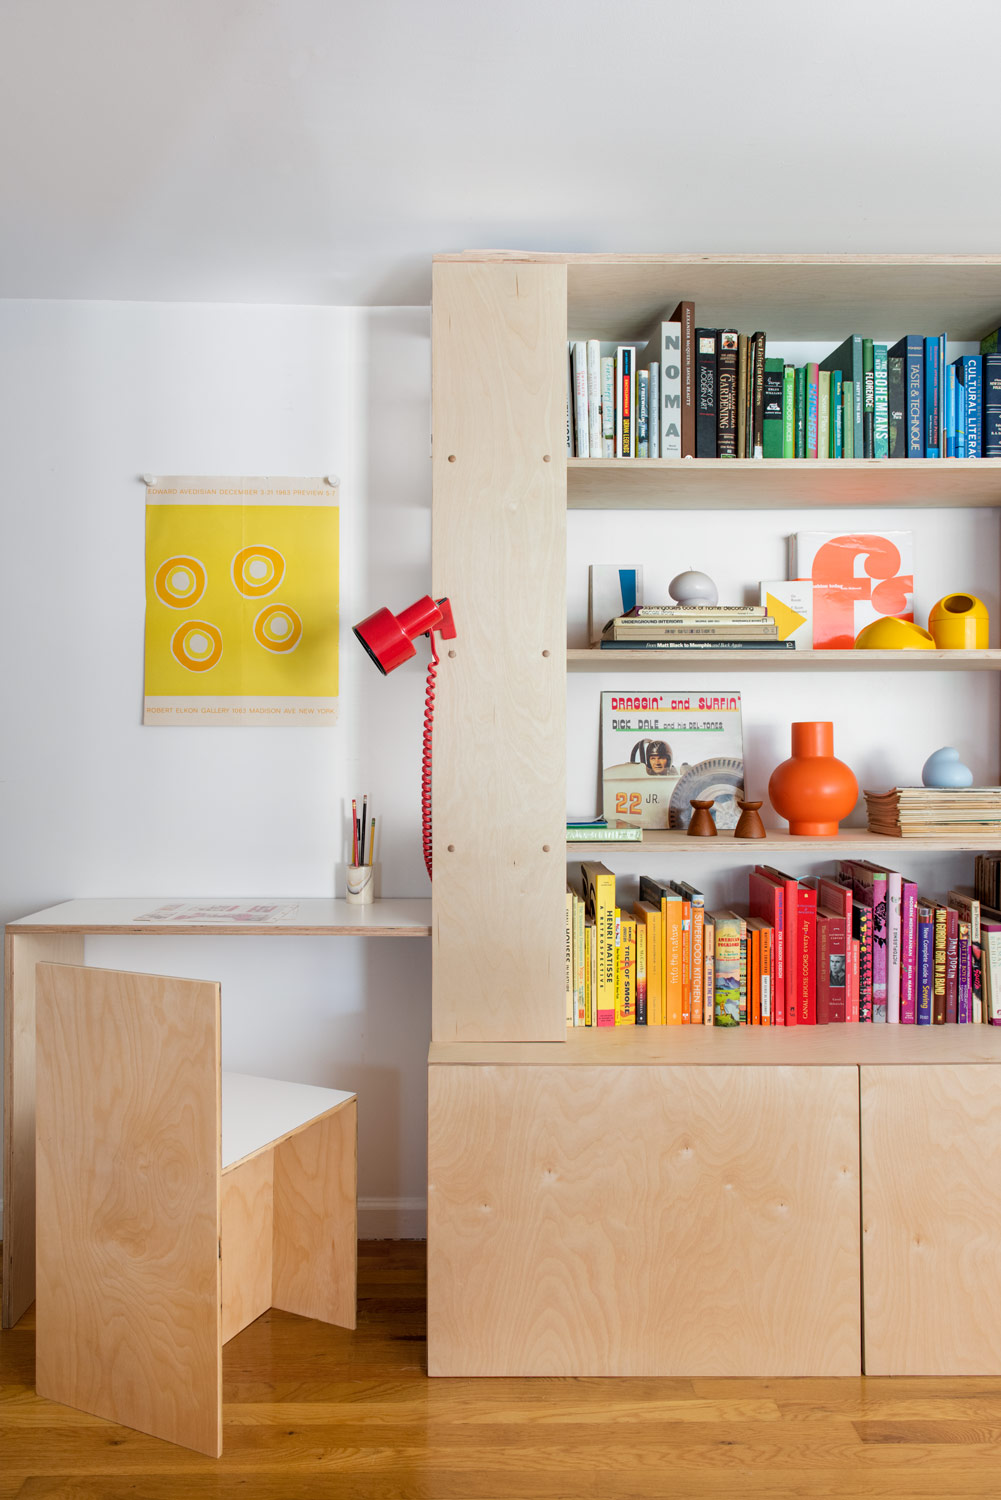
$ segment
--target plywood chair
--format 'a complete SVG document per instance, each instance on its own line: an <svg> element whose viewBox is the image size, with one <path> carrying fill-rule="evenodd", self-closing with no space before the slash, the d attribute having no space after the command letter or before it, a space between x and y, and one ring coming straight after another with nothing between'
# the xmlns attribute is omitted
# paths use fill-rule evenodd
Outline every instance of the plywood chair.
<svg viewBox="0 0 1001 1500"><path fill-rule="evenodd" d="M220 986L214 983L41 962L37 967L37 1347L36 1386L38 1394L212 1456L222 1451L221 1347L270 1306L354 1329L356 1325L356 1097L350 1093L220 1072Z"/></svg>

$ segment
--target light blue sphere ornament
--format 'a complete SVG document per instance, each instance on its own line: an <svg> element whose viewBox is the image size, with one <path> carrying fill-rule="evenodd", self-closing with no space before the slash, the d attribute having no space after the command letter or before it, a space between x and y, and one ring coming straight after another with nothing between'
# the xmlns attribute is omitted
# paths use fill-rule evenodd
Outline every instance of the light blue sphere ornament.
<svg viewBox="0 0 1001 1500"><path fill-rule="evenodd" d="M944 747L935 751L926 761L922 770L922 782L925 787L940 788L961 788L971 786L973 782L973 772L961 761L957 749L950 747Z"/></svg>

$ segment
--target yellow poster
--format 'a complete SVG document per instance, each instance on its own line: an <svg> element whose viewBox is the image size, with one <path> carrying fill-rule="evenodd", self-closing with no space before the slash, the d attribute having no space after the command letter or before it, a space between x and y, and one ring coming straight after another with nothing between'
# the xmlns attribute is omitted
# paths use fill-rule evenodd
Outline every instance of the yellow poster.
<svg viewBox="0 0 1001 1500"><path fill-rule="evenodd" d="M273 478L206 479L179 477L157 479L147 485L146 530L145 725L299 725L335 723L338 686L338 491L327 481Z"/></svg>

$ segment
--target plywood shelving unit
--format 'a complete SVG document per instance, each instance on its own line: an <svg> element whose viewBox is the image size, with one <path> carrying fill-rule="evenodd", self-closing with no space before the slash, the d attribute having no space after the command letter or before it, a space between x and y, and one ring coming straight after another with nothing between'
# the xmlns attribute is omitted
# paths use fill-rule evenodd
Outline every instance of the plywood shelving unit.
<svg viewBox="0 0 1001 1500"><path fill-rule="evenodd" d="M991 847L978 838L893 840L846 828L835 842L773 834L753 844L664 834L623 846L565 844L565 669L821 671L998 671L1001 653L848 653L604 653L566 649L565 554L567 510L1001 506L1001 461L568 461L565 455L566 337L637 338L683 297L695 301L700 325L766 327L770 339L839 342L852 329L948 328L951 339L972 340L1001 320L1001 257L592 256L473 253L436 259L433 306L433 593L452 597L460 634L442 663L436 731L433 1038L429 1061L429 1371L446 1375L852 1375L860 1372L1001 1374L1001 1314L988 1294L1001 1272L1001 1209L988 1172L1001 1102L1001 1029L828 1028L719 1035L709 1028L625 1035L565 1032L563 981L565 857L701 854L741 864L852 850L891 861ZM923 1091L948 1103L948 1129L905 1124ZM959 1254L964 1223L977 1222L977 1253ZM926 1289L942 1281L951 1287L941 1315ZM886 1169L895 1148L907 1170Z"/></svg>

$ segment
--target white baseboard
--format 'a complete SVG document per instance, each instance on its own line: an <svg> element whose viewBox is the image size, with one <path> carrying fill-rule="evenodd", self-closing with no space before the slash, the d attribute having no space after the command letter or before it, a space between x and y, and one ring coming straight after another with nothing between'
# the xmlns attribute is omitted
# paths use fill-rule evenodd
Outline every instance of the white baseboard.
<svg viewBox="0 0 1001 1500"><path fill-rule="evenodd" d="M360 1198L358 1202L358 1234L360 1239L389 1239L394 1240L425 1239L427 1230L427 1213L426 1200L422 1198Z"/></svg>

